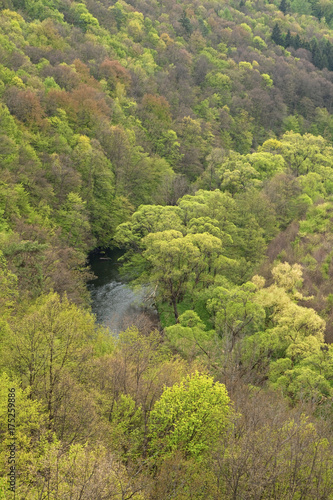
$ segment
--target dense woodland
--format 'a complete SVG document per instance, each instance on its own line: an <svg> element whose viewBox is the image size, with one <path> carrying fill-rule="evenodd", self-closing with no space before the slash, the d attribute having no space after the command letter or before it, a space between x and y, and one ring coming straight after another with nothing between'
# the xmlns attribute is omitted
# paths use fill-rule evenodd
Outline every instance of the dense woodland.
<svg viewBox="0 0 333 500"><path fill-rule="evenodd" d="M13 499L9 484L7 411L9 387L16 389L16 500L333 500L333 246L333 4L328 0L163 0L82 0L0 0L0 500ZM93 249L123 248L122 271L129 281L147 285L159 314L159 330L146 320L115 337L94 319L85 282L92 277L86 258Z"/></svg>

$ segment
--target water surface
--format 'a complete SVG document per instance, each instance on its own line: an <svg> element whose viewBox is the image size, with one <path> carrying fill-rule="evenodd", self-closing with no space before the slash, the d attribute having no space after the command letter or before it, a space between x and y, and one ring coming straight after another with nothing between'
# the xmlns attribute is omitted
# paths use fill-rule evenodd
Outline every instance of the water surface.
<svg viewBox="0 0 333 500"><path fill-rule="evenodd" d="M121 264L117 261L124 253L118 250L112 251L108 251L104 254L95 253L90 256L89 261L90 266L97 279L88 282L88 288L90 292L92 300L92 310L95 315L98 322L105 325L114 333L118 333L133 324L140 327L144 324L157 321L156 315L151 308L147 308L147 303L145 302L146 288L140 287L135 289L131 288L124 278L120 276L119 269Z"/></svg>

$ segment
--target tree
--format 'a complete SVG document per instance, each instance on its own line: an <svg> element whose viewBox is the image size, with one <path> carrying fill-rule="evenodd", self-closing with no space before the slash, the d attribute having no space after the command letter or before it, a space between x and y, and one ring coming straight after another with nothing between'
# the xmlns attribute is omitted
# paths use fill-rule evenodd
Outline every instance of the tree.
<svg viewBox="0 0 333 500"><path fill-rule="evenodd" d="M16 299L18 295L17 284L17 276L9 271L6 260L3 256L3 254L0 250L0 279L1 283L0 304L0 310L1 318L4 319L8 315L9 315L15 303L15 299ZM2 322L0 319L0 326Z"/></svg>
<svg viewBox="0 0 333 500"><path fill-rule="evenodd" d="M86 378L89 386L94 393L98 394L98 402L99 410L105 420L109 422L109 431L112 437L111 444L113 449L118 450L124 460L132 459L141 454L145 456L147 452L148 434L148 423L150 412L157 399L161 396L164 386L171 386L187 374L190 367L181 358L172 359L168 348L163 342L159 332L141 333L136 327L131 327L120 334L113 353L106 354L94 360L87 368Z"/></svg>
<svg viewBox="0 0 333 500"><path fill-rule="evenodd" d="M9 475L10 469L10 464L8 460L10 450L9 445L15 440L15 455L14 470L16 465L16 474L20 470L20 476L29 482L32 478L30 474L30 465L37 462L39 453L45 442L48 437L47 428L47 415L43 414L43 410L41 402L32 399L30 388L22 389L19 378L15 377L9 377L4 371L0 375L0 431L2 438L0 442L0 476L5 477ZM15 417L11 420L9 410L16 409ZM0 485L0 494L1 498L6 498L2 496L2 490ZM14 429L15 437L9 432ZM8 403L14 400L14 403Z"/></svg>
<svg viewBox="0 0 333 500"><path fill-rule="evenodd" d="M281 174L277 174L265 185L265 193L275 209L277 220L281 228L286 228L291 221L301 215L307 207L302 206L301 200L299 199L301 192L301 186L297 179L290 174L282 173Z"/></svg>
<svg viewBox="0 0 333 500"><path fill-rule="evenodd" d="M160 399L155 403L150 416L150 433L151 437L150 450L151 454L167 456L178 450L184 453L185 457L194 457L198 459L213 446L229 426L231 413L230 402L225 386L207 375L196 372L170 387L165 389Z"/></svg>
<svg viewBox="0 0 333 500"><path fill-rule="evenodd" d="M218 335L222 337L224 342L223 344L226 351L231 351L234 349L236 342L246 335L250 335L261 328L265 316L264 309L254 302L256 288L254 284L249 282L239 287L234 287L230 289L220 286L214 288L212 295L207 304L208 310L214 313L215 327Z"/></svg>
<svg viewBox="0 0 333 500"><path fill-rule="evenodd" d="M185 116L179 124L177 132L178 136L180 139L180 152L182 156L180 164L180 172L185 174L190 180L194 180L203 170L203 165L202 165L207 149L207 140L205 140L205 134L200 120L191 118L190 116Z"/></svg>
<svg viewBox="0 0 333 500"><path fill-rule="evenodd" d="M279 10L285 14L286 14L287 10L287 0L281 0L279 7Z"/></svg>
<svg viewBox="0 0 333 500"><path fill-rule="evenodd" d="M178 139L177 135L175 131L171 129L167 130L166 131L164 126L160 131L160 135L157 136L156 141L156 151L161 157L166 159L171 166L176 170L179 169L179 165L181 161L183 156L180 152L180 143Z"/></svg>
<svg viewBox="0 0 333 500"><path fill-rule="evenodd" d="M186 232L181 217L181 211L179 207L155 205L141 205L128 222L124 222L118 226L115 237L115 242L120 246L128 250L136 253L144 247L142 240L144 237L151 233L174 229L181 232Z"/></svg>
<svg viewBox="0 0 333 500"><path fill-rule="evenodd" d="M328 498L332 495L333 482L330 472L332 465L332 444L325 431L317 422L304 415L304 408L291 410L278 394L268 390L263 391L248 385L242 385L239 380L236 389L233 393L234 403L239 416L234 421L233 432L228 433L214 454L214 461L210 468L213 470L223 492L218 498L234 499L243 498L250 500L265 500L301 497L305 500Z"/></svg>
<svg viewBox="0 0 333 500"><path fill-rule="evenodd" d="M28 296L33 297L37 297L42 291L44 284L43 266L42 265L47 247L47 245L31 240L26 240L20 239L19 233L7 232L2 240L1 245L3 254L7 261L8 267L17 277L17 288L23 301Z"/></svg>
<svg viewBox="0 0 333 500"><path fill-rule="evenodd" d="M299 265L291 266L287 263L281 263L273 269L274 284L264 289L261 284L253 299L255 303L265 310L264 329L245 339L244 347L249 353L253 348L257 349L258 355L268 358L281 358L290 357L295 359L299 356L306 356L310 349L319 349L320 344L324 341L325 322L313 309L299 305L296 301L307 299L297 289L302 282L302 273ZM254 277L252 281L256 281L258 277Z"/></svg>
<svg viewBox="0 0 333 500"><path fill-rule="evenodd" d="M183 12L181 17L179 20L180 23L184 29L186 33L190 35L192 33L193 29L191 22L187 15L186 10L183 10Z"/></svg>
<svg viewBox="0 0 333 500"><path fill-rule="evenodd" d="M33 500L37 498L42 498L46 493L49 500L55 500L59 498L79 498L83 500L88 500L92 498L109 498L115 500L141 500L145 498L141 491L142 487L137 478L132 477L128 474L124 465L118 462L113 454L103 445L72 444L65 447L61 442L55 442L44 450L43 454L30 465L32 478L19 485L19 494L27 500Z"/></svg>
<svg viewBox="0 0 333 500"><path fill-rule="evenodd" d="M170 498L175 498L183 500L216 500L222 497L224 485L219 483L211 468L211 462L199 462L195 459L184 458L181 452L176 452L171 456L164 457L159 466L154 477L153 488L150 498L158 498L163 499Z"/></svg>
<svg viewBox="0 0 333 500"><path fill-rule="evenodd" d="M274 42L278 45L283 45L283 40L282 36L281 31L277 23L276 22L273 28L271 37Z"/></svg>
<svg viewBox="0 0 333 500"><path fill-rule="evenodd" d="M193 195L186 195L179 200L178 204L182 212L182 216L185 226L189 224L192 218L208 217L213 220L217 220L219 229L223 232L232 236L236 230L235 224L233 222L236 206L235 202L229 193L224 193L219 190L207 191L200 189Z"/></svg>
<svg viewBox="0 0 333 500"><path fill-rule="evenodd" d="M286 164L295 175L297 177L301 175L307 174L312 171L316 171L319 165L332 165L332 152L324 138L320 136L315 136L311 134L305 134L303 135L289 131L284 134L280 143L281 147L281 153L285 160ZM262 147L264 150L266 142L264 143Z"/></svg>
<svg viewBox="0 0 333 500"><path fill-rule="evenodd" d="M68 245L75 246L81 250L86 251L93 246L91 236L91 228L88 220L88 216L86 206L86 202L82 200L78 194L71 192L67 195L67 199L58 212L58 219L59 223L62 228L64 238Z"/></svg>
<svg viewBox="0 0 333 500"><path fill-rule="evenodd" d="M253 127L252 123L253 119L246 110L242 109L235 117L231 122L230 133L233 140L234 149L239 153L245 154L249 153L252 145L253 139Z"/></svg>
<svg viewBox="0 0 333 500"><path fill-rule="evenodd" d="M253 186L260 186L260 181L258 180L259 174L242 156L235 154L237 155L230 155L222 165L218 167L217 171L220 178L220 186L222 190L227 190L233 196L237 193L245 190Z"/></svg>
<svg viewBox="0 0 333 500"><path fill-rule="evenodd" d="M201 286L206 286L212 280L214 273L219 264L218 256L221 254L222 248L221 240L207 233L182 235L179 231L171 230L146 235L144 242L147 248L143 254L151 265L150 281L158 286L158 292L162 300L168 302L172 305L176 322L178 319L178 309L177 305L191 289Z"/></svg>
<svg viewBox="0 0 333 500"><path fill-rule="evenodd" d="M198 359L203 352L204 354L214 335L215 331L207 331L205 325L196 312L188 310L186 312L179 316L179 323L175 325L170 326L165 329L166 336L173 347L185 357L191 359Z"/></svg>
<svg viewBox="0 0 333 500"><path fill-rule="evenodd" d="M246 156L246 160L250 163L252 167L256 169L259 174L261 179L266 179L270 178L275 174L283 171L285 167L285 160L281 154L259 151Z"/></svg>
<svg viewBox="0 0 333 500"><path fill-rule="evenodd" d="M111 92L115 91L116 87L119 82L126 87L128 87L130 83L130 77L129 73L119 62L115 60L111 60L107 58L100 64L99 71L101 76L107 80L108 88Z"/></svg>
<svg viewBox="0 0 333 500"><path fill-rule="evenodd" d="M23 90L13 86L9 88L6 94L6 103L9 109L17 118L25 123L30 127L37 126L41 126L46 123L43 121L44 116L44 112L37 94L30 89Z"/></svg>
<svg viewBox="0 0 333 500"><path fill-rule="evenodd" d="M65 295L62 300L57 294L51 293L46 296L42 296L30 312L12 326L12 334L5 340L5 359L11 359L12 370L21 377L23 386L30 386L32 396L40 398L45 404L48 411L49 429L56 427L61 422L62 402L66 397L67 392L74 385L74 380L67 382L74 370L80 369L81 362L92 354L91 343L96 334L93 316L70 303Z"/></svg>
<svg viewBox="0 0 333 500"><path fill-rule="evenodd" d="M292 44L292 37L290 31L291 30L288 30L286 35L284 44L285 48L287 48L291 46Z"/></svg>

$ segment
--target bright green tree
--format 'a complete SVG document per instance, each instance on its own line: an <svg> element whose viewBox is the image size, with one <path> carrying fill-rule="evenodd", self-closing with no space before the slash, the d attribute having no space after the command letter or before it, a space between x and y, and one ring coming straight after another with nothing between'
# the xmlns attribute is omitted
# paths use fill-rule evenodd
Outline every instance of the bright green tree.
<svg viewBox="0 0 333 500"><path fill-rule="evenodd" d="M50 429L61 412L61 403L70 389L62 381L81 365L83 359L92 355L92 342L97 333L93 316L88 312L83 311L69 301L66 296L61 299L55 292L46 296L42 296L26 315L12 326L12 333L5 339L2 362L5 366L10 365L12 371L21 377L21 382L24 387L30 386L32 396L43 401L48 411Z"/></svg>
<svg viewBox="0 0 333 500"><path fill-rule="evenodd" d="M224 339L224 348L229 351L232 351L236 342L244 336L253 333L262 326L265 315L264 309L254 302L256 288L254 284L248 282L239 287L233 287L229 288L221 286L214 288L212 294L212 298L208 300L208 310L214 313L215 326L217 333Z"/></svg>
<svg viewBox="0 0 333 500"><path fill-rule="evenodd" d="M23 480L29 482L33 479L29 470L32 463L36 462L43 443L46 444L47 432L46 422L47 416L43 411L42 404L31 398L31 393L30 388L22 389L20 380L16 377L10 377L4 372L0 374L0 432L1 436L0 445L0 477L8 477L11 465L8 461L9 455L9 445L15 441L15 456L16 474L18 477L18 471ZM16 410L15 417L12 421L10 416L15 414L8 411L12 409ZM10 430L15 429L15 437L11 436ZM0 498L10 498L1 496L1 486L0 489Z"/></svg>
<svg viewBox="0 0 333 500"><path fill-rule="evenodd" d="M150 418L151 442L150 447L151 453L164 456L178 450L182 452L188 457L194 457L198 459L215 444L230 424L229 418L231 414L230 401L225 386L206 374L196 372L188 376L179 383L165 389L161 397L155 404L152 410Z"/></svg>
<svg viewBox="0 0 333 500"><path fill-rule="evenodd" d="M209 345L215 333L214 331L207 331L205 325L196 312L191 310L187 310L183 314L179 316L179 323L165 328L166 336L171 344L184 356L188 358L197 358L201 355L206 353L207 346Z"/></svg>
<svg viewBox="0 0 333 500"><path fill-rule="evenodd" d="M150 264L151 268L149 279L151 283L156 284L161 299L168 302L172 305L176 322L178 319L178 309L177 305L191 289L205 286L213 280L214 274L221 262L220 256L222 251L222 245L221 240L207 233L182 235L179 231L171 230L151 234L146 236L144 242L147 249L143 254Z"/></svg>

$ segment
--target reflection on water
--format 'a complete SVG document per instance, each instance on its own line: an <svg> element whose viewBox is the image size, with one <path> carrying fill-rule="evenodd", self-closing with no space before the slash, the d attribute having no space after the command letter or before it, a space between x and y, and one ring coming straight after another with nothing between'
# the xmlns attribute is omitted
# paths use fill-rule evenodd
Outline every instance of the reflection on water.
<svg viewBox="0 0 333 500"><path fill-rule="evenodd" d="M90 257L89 263L93 272L97 277L97 279L90 281L87 286L91 294L92 302L92 310L95 315L98 322L105 325L113 332L118 333L133 324L142 329L151 329L157 326L157 316L151 308L147 310L145 302L146 291L144 287L140 287L134 290L119 276L119 268L120 264L116 261L123 253L119 251L110 251L103 255L95 254Z"/></svg>

